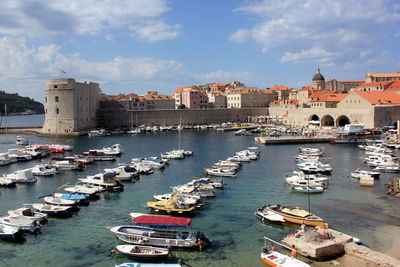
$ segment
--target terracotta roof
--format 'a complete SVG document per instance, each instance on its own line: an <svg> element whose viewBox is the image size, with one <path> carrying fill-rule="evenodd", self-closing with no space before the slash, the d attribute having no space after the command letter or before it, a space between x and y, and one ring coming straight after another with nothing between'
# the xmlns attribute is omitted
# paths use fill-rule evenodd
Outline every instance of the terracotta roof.
<svg viewBox="0 0 400 267"><path fill-rule="evenodd" d="M364 83L357 86L356 88L374 87L387 86L394 82L392 81L385 81L381 82L378 82Z"/></svg>
<svg viewBox="0 0 400 267"><path fill-rule="evenodd" d="M381 77L383 78L388 77L386 78L393 77L400 77L400 72L395 72L397 73L370 73L369 75L373 76L374 77Z"/></svg>
<svg viewBox="0 0 400 267"><path fill-rule="evenodd" d="M224 83L215 83L210 86L213 86L224 87L230 84L227 83L223 84Z"/></svg>
<svg viewBox="0 0 400 267"><path fill-rule="evenodd" d="M317 91L319 92L315 92L310 95L309 98L318 98L325 94L334 94L337 92L333 91Z"/></svg>
<svg viewBox="0 0 400 267"><path fill-rule="evenodd" d="M181 93L183 90L183 88L179 88L175 90L175 93Z"/></svg>
<svg viewBox="0 0 400 267"><path fill-rule="evenodd" d="M308 86L306 87L305 87L299 90L300 91L319 91L321 90L312 86Z"/></svg>
<svg viewBox="0 0 400 267"><path fill-rule="evenodd" d="M400 95L392 91L357 91L353 93L357 94L373 105L379 104L382 105L399 105L400 103Z"/></svg>
<svg viewBox="0 0 400 267"><path fill-rule="evenodd" d="M339 102L349 94L324 94L315 100L311 100L310 102Z"/></svg>
<svg viewBox="0 0 400 267"><path fill-rule="evenodd" d="M292 90L291 88L284 86L274 86L274 87L267 89L267 92L279 91L283 91Z"/></svg>
<svg viewBox="0 0 400 267"><path fill-rule="evenodd" d="M399 91L400 89L400 80L395 80L397 81L393 81L385 91Z"/></svg>
<svg viewBox="0 0 400 267"><path fill-rule="evenodd" d="M294 99L291 99L287 100L276 100L271 102L274 104L282 104L280 103L285 104L299 104L299 100Z"/></svg>

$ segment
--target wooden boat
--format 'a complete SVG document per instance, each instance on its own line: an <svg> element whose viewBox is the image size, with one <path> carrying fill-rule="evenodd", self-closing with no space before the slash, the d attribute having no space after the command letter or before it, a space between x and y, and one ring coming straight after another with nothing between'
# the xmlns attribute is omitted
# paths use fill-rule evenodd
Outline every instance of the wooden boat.
<svg viewBox="0 0 400 267"><path fill-rule="evenodd" d="M195 233L186 231L185 232L179 231L174 231L158 230L153 228L138 226L127 225L123 226L116 226L108 229L117 236L118 239L124 242L132 244L155 246L164 247L175 247L192 248L198 246L198 241L202 239L204 246L208 245L210 241L206 238L204 234L200 232Z"/></svg>
<svg viewBox="0 0 400 267"><path fill-rule="evenodd" d="M193 215L196 211L196 207L192 206L187 206L180 204L175 198L171 200L158 201L152 202L147 202L146 205L155 211L160 212L165 212L169 214L181 215L185 215L188 216Z"/></svg>
<svg viewBox="0 0 400 267"><path fill-rule="evenodd" d="M328 228L328 224L324 222L324 220L318 216L307 211L297 206L286 206L274 205L272 206L268 206L262 207L265 209L263 210L268 210L276 213L284 217L284 219L288 222L294 223L297 224L304 224L310 226L320 226L326 228L324 229Z"/></svg>
<svg viewBox="0 0 400 267"><path fill-rule="evenodd" d="M269 265L269 266L278 267L309 267L310 265L301 261L291 257L283 254L276 251L269 251L265 248L262 249L261 257L262 261Z"/></svg>
<svg viewBox="0 0 400 267"><path fill-rule="evenodd" d="M169 248L162 248L149 246L131 245L119 245L115 247L115 252L119 253L121 255L134 260L143 261L158 261L165 260L168 256L169 252Z"/></svg>
<svg viewBox="0 0 400 267"><path fill-rule="evenodd" d="M59 206L47 204L37 203L33 204L32 203L32 207L40 212L47 214L50 216L55 217L69 217L72 215L71 212L71 207L67 206Z"/></svg>

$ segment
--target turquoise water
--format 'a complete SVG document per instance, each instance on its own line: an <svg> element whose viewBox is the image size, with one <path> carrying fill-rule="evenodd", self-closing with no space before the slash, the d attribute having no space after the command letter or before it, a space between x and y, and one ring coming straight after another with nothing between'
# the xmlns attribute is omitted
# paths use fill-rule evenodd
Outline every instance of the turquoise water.
<svg viewBox="0 0 400 267"><path fill-rule="evenodd" d="M0 241L0 266L112 266L116 263L130 261L118 256L109 255L110 250L120 242L104 227L130 223L129 212L149 212L144 203L151 200L154 193L165 193L169 191L169 186L186 183L194 176L200 176L203 169L218 160L227 158L235 152L254 145L253 137L240 137L211 130L203 131L187 130L182 132L181 147L194 151L194 156L181 160L172 161L169 167L150 175L141 176L135 183L126 183L124 193L104 193L100 199L81 209L76 215L68 219L50 219L39 236L28 236L24 244L16 244ZM206 200L206 204L192 221L192 230L204 232L213 241L211 247L203 252L179 250L172 253L192 266L265 266L261 261L259 255L260 248L263 244L263 235L279 240L295 230L270 224L263 224L254 215L255 210L264 204L295 204L307 208L308 199L306 195L290 192L283 180L284 176L295 168L294 157L299 149L297 145L283 145L279 146L258 146L262 156L259 160L245 163L236 178L224 178L227 185L224 190L218 191L216 198ZM367 242L372 249L382 250L382 240L377 240L372 232L378 227L390 224L395 225L399 223L399 200L384 194L385 185L395 174L383 174L381 179L377 181L374 188L361 189L357 181L346 177L356 168L360 166L363 153L352 145L334 145L324 144L328 160L334 168L327 192L311 196L311 210L325 219L332 228L358 237ZM82 172L67 172L52 178L38 178L37 184L27 185L19 185L15 188L0 188L0 214L5 214L7 210L20 207L22 203L36 203L38 197L52 192L56 188L68 182L74 183L78 178L97 173L120 162L129 162L131 158L157 155L161 152L170 150L178 146L178 132L169 133L152 133L135 136L128 135L94 138L64 138L52 139L29 136L31 140L38 142L61 143L74 145L76 152L86 151L90 148L98 148L118 143L122 144L126 152L115 162L98 163ZM0 168L0 173L9 173L15 170L30 167L38 162L26 162ZM15 135L0 135L0 151L11 146L15 139Z"/></svg>

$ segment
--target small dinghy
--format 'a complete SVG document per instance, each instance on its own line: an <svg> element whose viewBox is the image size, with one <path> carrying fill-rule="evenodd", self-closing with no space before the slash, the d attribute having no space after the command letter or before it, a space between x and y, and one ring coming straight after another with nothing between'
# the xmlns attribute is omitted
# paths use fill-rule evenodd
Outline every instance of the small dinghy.
<svg viewBox="0 0 400 267"><path fill-rule="evenodd" d="M59 193L54 193L54 196L60 198L68 200L72 200L76 202L79 205L89 205L89 203L90 203L87 195L74 193L67 193L57 192Z"/></svg>
<svg viewBox="0 0 400 267"><path fill-rule="evenodd" d="M27 207L22 207L24 208L20 208L13 210L9 210L8 213L11 216L22 216L37 222L37 223L41 224L46 221L47 221L47 214L42 213L38 212L34 212L31 208Z"/></svg>
<svg viewBox="0 0 400 267"><path fill-rule="evenodd" d="M57 197L52 195L53 196L49 196L43 197L43 202L49 204L59 206L63 206L71 208L71 210L79 210L79 207L78 209L77 205L76 201L72 200L65 199Z"/></svg>
<svg viewBox="0 0 400 267"><path fill-rule="evenodd" d="M286 255L280 253L276 251L268 251L267 247L262 249L261 257L262 261L263 261L270 266L289 267L309 267L310 265L301 261Z"/></svg>
<svg viewBox="0 0 400 267"><path fill-rule="evenodd" d="M22 234L20 229L18 227L2 224L4 223L0 223L0 239L8 240L13 241L23 240Z"/></svg>
<svg viewBox="0 0 400 267"><path fill-rule="evenodd" d="M119 245L115 247L115 252L119 253L121 255L134 260L145 261L155 261L159 260L159 261L163 260L167 258L169 253L169 249L149 246L131 245Z"/></svg>
<svg viewBox="0 0 400 267"><path fill-rule="evenodd" d="M36 204L32 204L32 207L40 212L47 214L50 216L55 217L70 217L71 215L71 207L69 206L58 206L49 204L35 203Z"/></svg>

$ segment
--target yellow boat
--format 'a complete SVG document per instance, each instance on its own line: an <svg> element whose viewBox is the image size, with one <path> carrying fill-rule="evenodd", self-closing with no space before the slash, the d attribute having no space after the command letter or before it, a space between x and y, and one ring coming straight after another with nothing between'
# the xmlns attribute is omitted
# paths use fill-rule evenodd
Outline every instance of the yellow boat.
<svg viewBox="0 0 400 267"><path fill-rule="evenodd" d="M158 212L163 212L171 214L180 215L192 215L196 212L196 207L192 206L189 207L179 204L176 198L173 198L175 199L151 202L147 202L147 206Z"/></svg>
<svg viewBox="0 0 400 267"><path fill-rule="evenodd" d="M328 224L324 222L324 220L318 216L303 209L297 206L285 206L275 205L273 206L267 206L262 210L267 210L283 216L286 221L289 222L297 224L302 224L310 226L318 226L322 227L326 229L328 228Z"/></svg>

